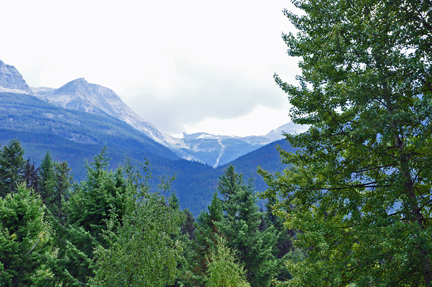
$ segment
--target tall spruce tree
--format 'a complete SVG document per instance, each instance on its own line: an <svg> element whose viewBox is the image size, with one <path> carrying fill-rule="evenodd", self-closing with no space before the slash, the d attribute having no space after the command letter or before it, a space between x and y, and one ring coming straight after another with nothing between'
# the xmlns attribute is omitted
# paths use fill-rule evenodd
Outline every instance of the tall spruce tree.
<svg viewBox="0 0 432 287"><path fill-rule="evenodd" d="M39 168L36 168L34 163L29 160L31 159L27 159L23 170L22 179L26 184L27 189L32 189L35 193L40 194L40 183Z"/></svg>
<svg viewBox="0 0 432 287"><path fill-rule="evenodd" d="M40 176L40 191L42 199L47 206L51 208L51 202L53 198L55 193L55 178L54 163L52 159L51 155L49 151L48 151L42 160L39 172Z"/></svg>
<svg viewBox="0 0 432 287"><path fill-rule="evenodd" d="M0 153L0 197L5 197L7 194L15 191L19 182L23 181L22 176L25 168L24 151L18 139L13 139L6 145L2 149Z"/></svg>
<svg viewBox="0 0 432 287"><path fill-rule="evenodd" d="M217 243L217 238L223 234L218 223L221 223L223 219L223 210L221 201L217 196L217 191L213 195L212 201L208 207L208 211L202 211L198 216L195 225L195 241L193 245L195 252L192 263L190 264L191 268L185 275L187 281L193 286L204 286L207 278L208 263L207 259Z"/></svg>
<svg viewBox="0 0 432 287"><path fill-rule="evenodd" d="M288 34L283 36L290 56L300 57L299 67L302 71L298 86L285 83L276 75L275 80L288 95L292 108L289 114L294 123L310 125L309 130L303 134L286 136L291 145L299 148L296 154L281 152L282 160L288 166L284 172L275 176L264 173L269 186L268 196L279 196L283 200L274 207L286 213L287 228L298 230L296 244L308 252L304 261L289 264L294 277L286 286L346 286L352 282L357 286L432 286L431 204L432 188L432 68L431 31L432 3L428 1L400 0L393 1L375 0L356 1L338 0L300 0L291 2L302 11L301 17L289 11L283 12L298 31L298 35Z"/></svg>
<svg viewBox="0 0 432 287"><path fill-rule="evenodd" d="M93 251L100 246L108 247L109 243L104 236L103 231L108 229L108 223L111 218L115 218L120 224L126 211L126 203L128 196L124 169L118 168L115 172L107 170L109 161L105 147L100 154L94 157L94 162L87 165L87 177L80 184L76 184L69 196L67 201L63 201L68 223L62 228L67 244L69 254L65 252L65 268L75 281L86 283L96 274L97 266ZM118 228L118 224L112 228Z"/></svg>
<svg viewBox="0 0 432 287"><path fill-rule="evenodd" d="M257 197L253 192L252 185L246 185L242 176L236 173L233 166L229 166L225 171L224 175L220 177L220 182L218 188L219 192L223 195L223 206L226 216L222 223L219 225L228 241L228 246L238 252L239 260L246 266L246 274L248 281L253 286L270 286L272 278L276 275L279 266L279 262L275 256L277 253L276 244L278 239L278 235L273 225L264 230L259 229L263 215L259 210L257 203Z"/></svg>

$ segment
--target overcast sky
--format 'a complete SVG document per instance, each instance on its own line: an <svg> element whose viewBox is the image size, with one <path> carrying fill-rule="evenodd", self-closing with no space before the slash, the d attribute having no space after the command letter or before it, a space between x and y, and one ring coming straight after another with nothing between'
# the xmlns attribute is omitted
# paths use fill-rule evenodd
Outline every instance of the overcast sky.
<svg viewBox="0 0 432 287"><path fill-rule="evenodd" d="M286 95L275 84L272 76L276 71L286 82L295 83L295 75L300 73L297 65L298 59L289 58L286 54L286 47L281 38L281 33L292 31L292 27L282 12L283 8L293 9L289 0L229 0L209 1L203 0L127 1L97 1L91 0L57 1L24 1L16 0L0 2L0 21L1 33L0 60L17 68L30 86L57 88L74 79L84 77L88 82L102 85L114 90L124 102L145 120L153 123L161 130L171 134L206 132L214 134L243 136L264 134L290 121L288 116L289 106Z"/></svg>

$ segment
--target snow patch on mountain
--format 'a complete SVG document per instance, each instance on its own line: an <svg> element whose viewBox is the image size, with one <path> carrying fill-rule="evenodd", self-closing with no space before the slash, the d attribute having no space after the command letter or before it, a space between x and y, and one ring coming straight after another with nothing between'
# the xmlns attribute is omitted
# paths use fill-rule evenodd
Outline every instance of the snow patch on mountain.
<svg viewBox="0 0 432 287"><path fill-rule="evenodd" d="M106 114L125 122L155 141L167 147L185 159L201 162L216 168L265 145L283 138L283 133L292 133L305 131L307 127L296 125L291 122L271 131L267 135L257 136L240 137L234 136L214 135L206 133L183 134L181 138L177 138L160 131L151 123L145 121L126 105L114 91L105 87L87 82L83 77L69 82L57 89L45 87L30 88L16 68L5 64L0 60L0 92L21 93L28 94L63 108L77 110L95 114ZM70 139L86 143L91 143L90 139L82 138L77 134L71 134ZM51 114L45 114L49 118Z"/></svg>

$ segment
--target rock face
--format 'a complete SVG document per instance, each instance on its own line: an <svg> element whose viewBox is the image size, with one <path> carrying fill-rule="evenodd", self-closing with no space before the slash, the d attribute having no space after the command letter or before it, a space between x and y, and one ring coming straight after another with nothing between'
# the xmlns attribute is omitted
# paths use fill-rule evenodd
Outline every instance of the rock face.
<svg viewBox="0 0 432 287"><path fill-rule="evenodd" d="M265 145L283 138L282 132L293 133L302 131L306 128L290 123L282 126L266 135L243 137L213 135L205 133L185 134L183 138L175 138L159 130L152 124L144 120L125 104L113 90L96 84L89 83L83 78L74 80L57 89L43 87L35 88L30 88L16 68L5 64L0 60L0 92L22 93L31 95L50 103L63 108L82 111L93 114L105 114L123 121L155 141L167 147L184 159L202 162L215 168L219 166L230 162L241 156L253 151Z"/></svg>
<svg viewBox="0 0 432 287"><path fill-rule="evenodd" d="M33 93L30 89L26 82L16 68L12 66L6 64L0 60L0 92L8 92L23 93L33 95Z"/></svg>
<svg viewBox="0 0 432 287"><path fill-rule="evenodd" d="M88 112L94 114L107 114L115 118L122 120L154 140L167 146L164 139L170 136L161 132L152 124L145 121L129 108L113 90L96 84L89 83L83 78L79 78L68 83L57 89L43 88L33 88L34 95L43 100L64 108Z"/></svg>

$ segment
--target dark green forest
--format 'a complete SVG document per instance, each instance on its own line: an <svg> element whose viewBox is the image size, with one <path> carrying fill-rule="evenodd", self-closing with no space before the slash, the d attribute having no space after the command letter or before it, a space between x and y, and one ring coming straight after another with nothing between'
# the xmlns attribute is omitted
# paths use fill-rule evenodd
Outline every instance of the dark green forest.
<svg viewBox="0 0 432 287"><path fill-rule="evenodd" d="M146 160L150 161L153 177L149 181L153 191L157 191L158 176L177 176L172 186L176 191L181 203L181 209L188 208L196 217L210 202L212 194L216 188L219 177L227 165L215 169L202 163L181 159L170 150L152 140L123 122L108 115L95 115L73 110L64 109L42 101L32 96L21 94L0 93L0 125L0 144L4 145L14 138L18 138L26 152L25 156L39 166L48 149L54 161L67 161L73 172L74 179L80 181L86 177L85 163L92 160L94 155L99 153L105 145L110 156L110 168L114 169L122 162L129 160L134 165L138 165ZM280 171L284 168L280 162L280 158L275 146L279 145L286 150L293 150L286 141L281 140L263 147L240 158L230 163L248 178L253 177L255 189L262 191L268 188L261 176L257 175L257 166L261 166L272 172Z"/></svg>
<svg viewBox="0 0 432 287"><path fill-rule="evenodd" d="M24 158L24 152L19 140L12 140L0 149L0 281L3 286L247 286L270 286L272 278L289 279L290 275L283 264L285 258L296 256L301 258L302 254L292 246L292 233L283 227L281 219L273 216L271 212L260 210L257 204L258 199L251 181L247 182L235 170L233 166L228 166L220 177L209 207L195 218L188 209L181 210L179 200L172 188L173 177L159 177L158 192L152 192L149 183L151 173L148 161L136 167L128 161L114 169L109 168L109 158L105 147L86 167L87 172L85 178L79 182L73 180L71 169L66 161L56 162L48 151L39 166Z"/></svg>

